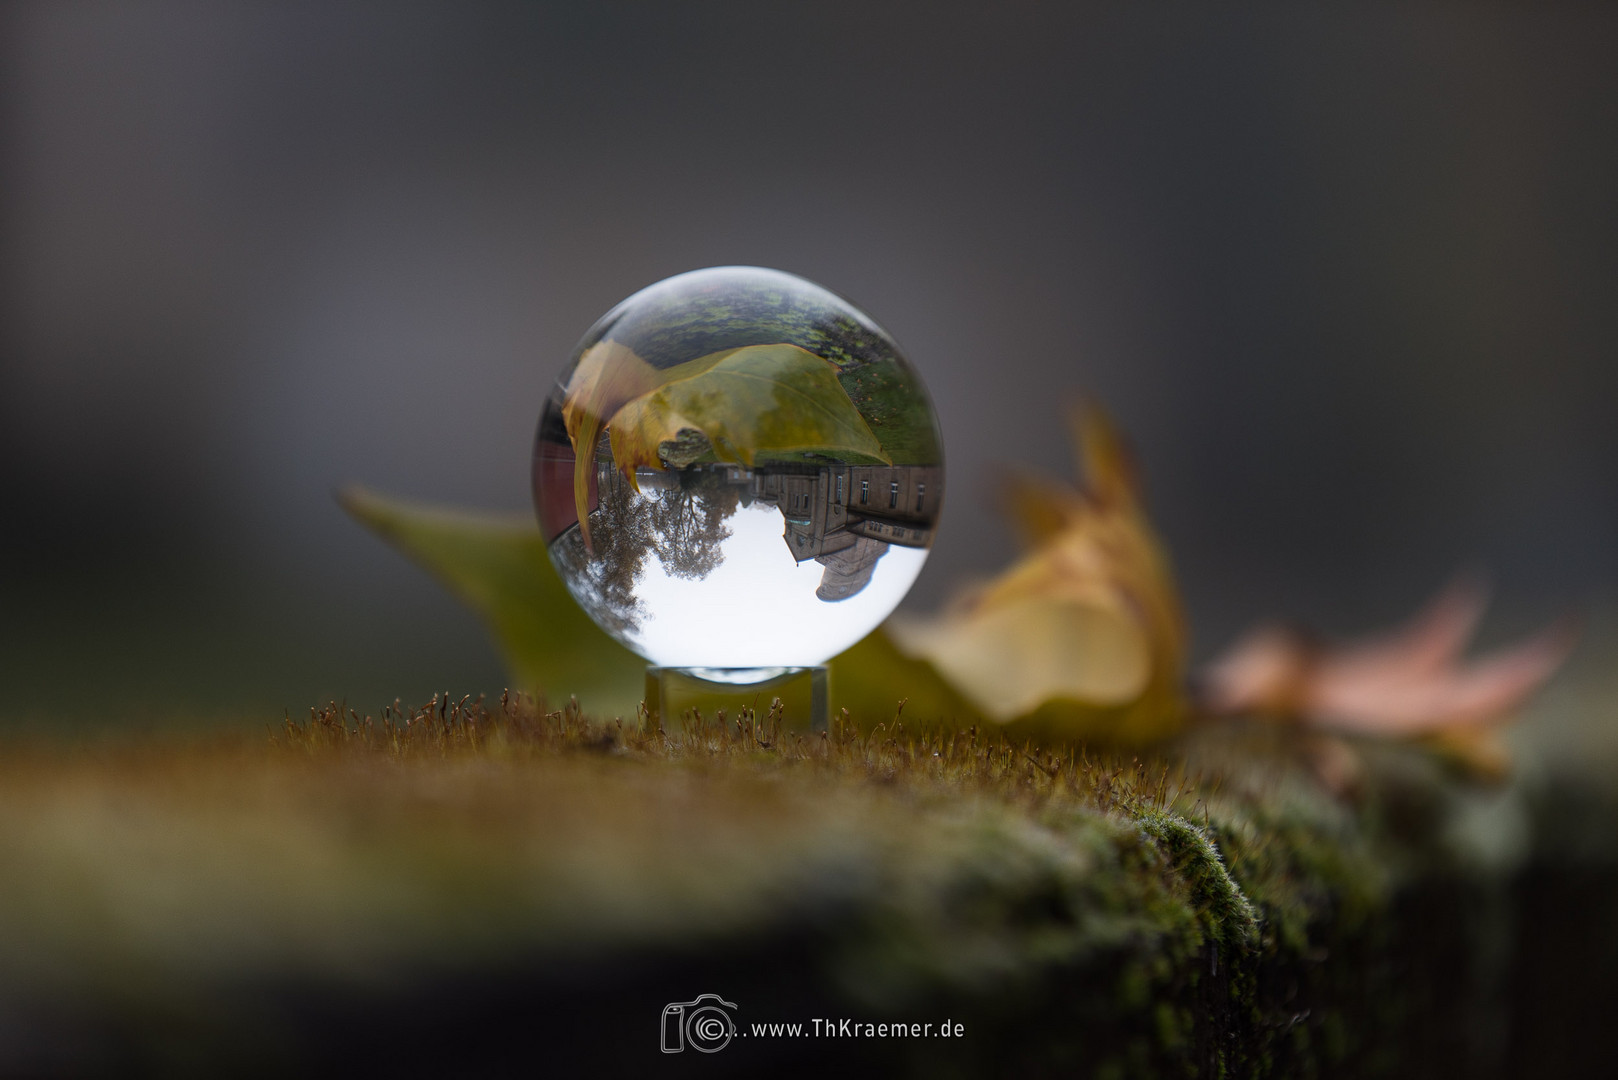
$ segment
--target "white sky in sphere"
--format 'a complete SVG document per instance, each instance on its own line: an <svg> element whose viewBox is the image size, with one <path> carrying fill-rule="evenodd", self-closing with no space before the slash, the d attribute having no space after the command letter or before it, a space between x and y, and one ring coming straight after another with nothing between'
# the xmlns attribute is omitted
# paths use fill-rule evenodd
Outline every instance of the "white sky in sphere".
<svg viewBox="0 0 1618 1080"><path fill-rule="evenodd" d="M812 560L797 564L783 537L785 522L777 507L757 504L741 508L726 522L733 534L720 545L724 561L703 580L684 580L667 574L655 556L647 560L634 592L646 613L631 641L652 663L664 666L721 668L819 665L858 641L883 621L906 595L927 558L927 549L891 545L876 564L868 586L848 599L828 603L815 595L826 567Z"/></svg>

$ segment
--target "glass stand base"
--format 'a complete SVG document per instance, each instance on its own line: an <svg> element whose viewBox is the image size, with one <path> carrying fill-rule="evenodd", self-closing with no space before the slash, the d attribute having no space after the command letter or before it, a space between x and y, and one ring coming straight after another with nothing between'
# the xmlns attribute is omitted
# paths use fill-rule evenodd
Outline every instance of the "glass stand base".
<svg viewBox="0 0 1618 1080"><path fill-rule="evenodd" d="M760 720L765 719L775 698L782 702L782 726L788 729L826 731L828 726L828 670L823 666L805 667L749 668L686 668L647 666L644 698L648 723L654 731L660 724L665 731L679 731L680 718L695 707L706 720L712 720L721 709L730 717L736 717L744 707L751 708Z"/></svg>

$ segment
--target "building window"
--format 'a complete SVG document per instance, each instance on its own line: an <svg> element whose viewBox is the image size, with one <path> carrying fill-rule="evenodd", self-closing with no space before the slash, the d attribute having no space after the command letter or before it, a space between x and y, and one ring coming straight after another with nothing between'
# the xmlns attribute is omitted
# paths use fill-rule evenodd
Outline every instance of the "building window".
<svg viewBox="0 0 1618 1080"><path fill-rule="evenodd" d="M844 489L844 478L841 473L836 477L835 500L840 503L843 501Z"/></svg>
<svg viewBox="0 0 1618 1080"><path fill-rule="evenodd" d="M890 485L890 494L889 509L895 509L898 505L899 484L893 481Z"/></svg>
<svg viewBox="0 0 1618 1080"><path fill-rule="evenodd" d="M917 488L917 492L915 508L915 512L920 513L923 509L925 490L925 483L918 483Z"/></svg>
<svg viewBox="0 0 1618 1080"><path fill-rule="evenodd" d="M868 501L869 489L869 481L862 480L860 484L861 491L860 494L860 502L865 505Z"/></svg>

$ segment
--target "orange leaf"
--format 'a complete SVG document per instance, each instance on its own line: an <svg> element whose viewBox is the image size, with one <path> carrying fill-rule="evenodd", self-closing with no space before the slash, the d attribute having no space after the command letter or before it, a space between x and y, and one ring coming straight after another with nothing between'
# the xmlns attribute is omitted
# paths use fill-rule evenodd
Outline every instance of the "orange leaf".
<svg viewBox="0 0 1618 1080"><path fill-rule="evenodd" d="M1313 728L1347 733L1425 739L1443 744L1454 754L1497 773L1500 751L1487 739L1489 728L1503 721L1564 662L1576 637L1569 623L1558 624L1523 642L1472 661L1461 659L1485 608L1485 591L1476 581L1462 580L1451 586L1403 628L1360 642L1328 647L1295 630L1270 626L1251 633L1205 670L1202 685L1203 704L1216 714L1257 713L1294 718Z"/></svg>

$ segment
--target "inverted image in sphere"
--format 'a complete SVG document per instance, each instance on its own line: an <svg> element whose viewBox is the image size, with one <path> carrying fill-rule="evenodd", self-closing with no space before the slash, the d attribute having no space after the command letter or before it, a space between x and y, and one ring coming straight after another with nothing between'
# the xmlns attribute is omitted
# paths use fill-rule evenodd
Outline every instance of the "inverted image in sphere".
<svg viewBox="0 0 1618 1080"><path fill-rule="evenodd" d="M823 663L873 630L902 599L924 564L944 497L941 439L925 388L892 339L859 309L819 286L785 272L754 267L720 267L682 274L646 288L614 307L589 330L555 383L541 413L533 458L533 495L552 561L574 597L604 630L656 665L713 669L773 668Z"/></svg>

